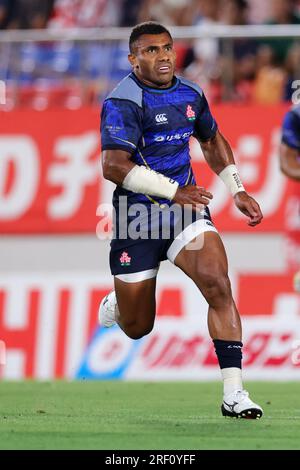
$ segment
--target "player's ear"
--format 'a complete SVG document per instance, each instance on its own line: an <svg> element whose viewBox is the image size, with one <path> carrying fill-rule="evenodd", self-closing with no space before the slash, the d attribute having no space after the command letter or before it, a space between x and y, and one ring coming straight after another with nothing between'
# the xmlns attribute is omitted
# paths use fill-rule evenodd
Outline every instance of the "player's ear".
<svg viewBox="0 0 300 470"><path fill-rule="evenodd" d="M128 55L128 59L132 67L135 68L137 64L136 62L137 60L136 61L136 56L134 54L131 53Z"/></svg>

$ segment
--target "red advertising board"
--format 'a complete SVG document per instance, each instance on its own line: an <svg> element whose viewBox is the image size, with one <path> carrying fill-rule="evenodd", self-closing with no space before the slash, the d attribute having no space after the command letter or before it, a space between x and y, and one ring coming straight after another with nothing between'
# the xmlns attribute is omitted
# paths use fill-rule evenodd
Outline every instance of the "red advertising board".
<svg viewBox="0 0 300 470"><path fill-rule="evenodd" d="M0 347L6 348L6 362L2 353L3 377L7 379L35 378L39 379L74 378L83 359L87 354L90 367L100 375L101 371L119 369L123 363L127 364L126 374L122 377L112 376L116 378L139 379L181 379L196 380L217 379L219 373L214 347L207 330L207 305L203 298L187 277L182 278L177 270L173 275L161 275L157 291L157 315L154 330L139 342L130 339L118 328L100 329L99 341L93 339L99 328L97 324L97 314L100 300L111 288L112 281L109 275L61 273L43 275L34 273L6 275L0 278ZM283 273L276 274L237 275L237 305L243 316L244 367L249 379L298 380L300 364L300 298L293 290L291 276ZM127 353L130 348L137 348L127 361Z"/></svg>
<svg viewBox="0 0 300 470"><path fill-rule="evenodd" d="M27 110L0 113L0 233L53 233L94 232L97 221L96 212L99 196L99 189L101 185L100 168L99 109L83 109L79 111L71 111L61 110L40 112Z"/></svg>

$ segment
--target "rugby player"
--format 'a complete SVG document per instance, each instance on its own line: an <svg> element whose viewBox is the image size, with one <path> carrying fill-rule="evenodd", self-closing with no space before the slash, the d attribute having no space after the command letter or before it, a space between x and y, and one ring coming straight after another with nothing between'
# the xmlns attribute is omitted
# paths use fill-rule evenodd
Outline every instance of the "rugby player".
<svg viewBox="0 0 300 470"><path fill-rule="evenodd" d="M99 310L99 323L107 328L117 323L130 338L137 339L152 332L155 316L155 296L156 278L160 262L168 259L194 281L208 303L208 329L213 341L221 370L224 386L224 393L221 411L224 416L259 419L263 413L262 408L252 401L242 385L242 342L241 320L233 299L228 274L227 258L222 241L211 220L208 205L213 195L196 183L191 166L189 150L189 137L194 136L199 142L208 165L225 183L232 195L235 205L248 219L248 224L253 227L260 223L263 217L258 203L245 191L236 166L231 148L218 129L202 90L198 85L175 75L175 54L172 37L167 29L158 23L146 22L134 27L129 39L131 73L121 81L104 102L101 119L102 159L104 177L116 184L113 201L116 216L114 222L115 233L111 243L110 263L115 289L102 300ZM157 215L140 219L142 237L119 235L135 219L131 210L135 204L143 205L149 211L156 207L165 210L176 205L182 213L191 215L179 221L178 212L170 218L171 234L167 237L161 235L164 223ZM128 211L126 217L120 215L120 206L125 196ZM148 237L151 224L159 228L159 236Z"/></svg>

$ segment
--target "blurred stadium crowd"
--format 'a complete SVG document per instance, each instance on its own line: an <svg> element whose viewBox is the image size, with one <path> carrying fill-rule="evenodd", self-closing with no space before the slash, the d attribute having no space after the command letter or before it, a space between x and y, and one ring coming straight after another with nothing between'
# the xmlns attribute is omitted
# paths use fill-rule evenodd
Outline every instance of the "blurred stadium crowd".
<svg viewBox="0 0 300 470"><path fill-rule="evenodd" d="M86 28L130 26L142 21L155 20L167 26L178 26L205 25L212 28L215 24L226 25L270 24L277 25L298 24L300 29L300 0L68 0L0 0L0 29L12 31L18 29L48 29L59 31L69 28ZM58 104L74 109L85 104L94 104L103 98L107 91L130 70L127 60L128 47L127 42L93 41L77 42L71 41L8 43L0 40L0 79L7 83L7 108L18 106L30 106L39 109ZM300 37L291 39L238 39L232 40L204 38L192 41L182 40L176 42L178 72L202 86L211 102L232 101L247 103L275 103L290 100L292 92L291 83L300 76Z"/></svg>

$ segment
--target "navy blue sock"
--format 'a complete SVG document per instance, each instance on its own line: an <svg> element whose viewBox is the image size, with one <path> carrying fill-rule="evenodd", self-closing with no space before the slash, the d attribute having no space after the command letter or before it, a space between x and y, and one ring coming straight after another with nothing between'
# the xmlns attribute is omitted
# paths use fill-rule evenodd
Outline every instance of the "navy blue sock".
<svg viewBox="0 0 300 470"><path fill-rule="evenodd" d="M214 339L216 340L213 340L217 357L218 357L219 364L221 369L234 367L242 369L242 349L243 345L242 342L236 341L231 341Z"/></svg>

